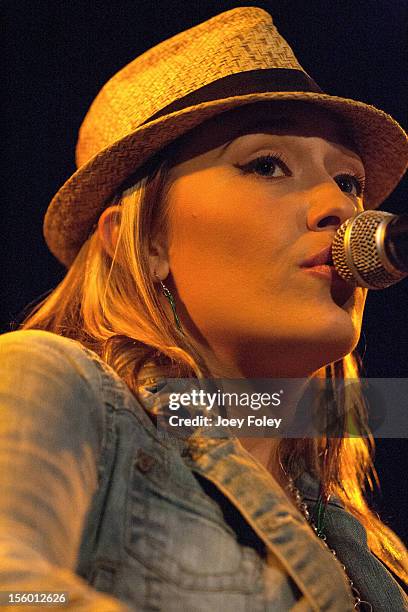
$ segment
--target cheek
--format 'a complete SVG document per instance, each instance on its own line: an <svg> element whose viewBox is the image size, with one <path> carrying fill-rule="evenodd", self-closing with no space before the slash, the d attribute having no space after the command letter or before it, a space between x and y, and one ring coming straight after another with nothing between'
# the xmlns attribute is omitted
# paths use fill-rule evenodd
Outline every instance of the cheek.
<svg viewBox="0 0 408 612"><path fill-rule="evenodd" d="M237 274L241 276L248 273L267 259L269 264L272 259L271 238L268 234L268 224L272 230L270 208L267 217L255 214L254 194L245 186L230 185L232 181L209 169L204 171L181 177L175 181L169 195L169 218L170 258L175 274L188 277L190 282L203 281L207 282L209 275L217 275L212 279L213 283L233 281Z"/></svg>
<svg viewBox="0 0 408 612"><path fill-rule="evenodd" d="M264 182L237 177L229 172L216 167L193 172L178 178L173 182L169 195L169 225L170 245L173 249L174 260L181 256L187 260L187 253L195 259L213 259L220 263L240 260L241 264L259 264L267 258L269 266L292 244L299 234L299 222L293 202L288 203L283 196L271 193L272 189Z"/></svg>
<svg viewBox="0 0 408 612"><path fill-rule="evenodd" d="M295 206L287 207L282 199L271 195L270 187L260 182L237 179L212 168L180 177L175 180L169 194L169 222L168 226L170 270L175 283L178 298L194 323L207 338L210 334L241 335L248 328L264 331L265 325L271 325L271 321L276 319L276 311L280 312L279 319L286 321L298 308L297 303L304 298L296 282L287 282L293 273L293 258L288 257L298 236Z"/></svg>

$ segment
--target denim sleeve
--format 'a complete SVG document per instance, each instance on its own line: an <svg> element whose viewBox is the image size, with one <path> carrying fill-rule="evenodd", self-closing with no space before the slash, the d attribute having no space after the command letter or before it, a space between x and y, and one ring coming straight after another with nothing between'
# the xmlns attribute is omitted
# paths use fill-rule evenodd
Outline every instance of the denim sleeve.
<svg viewBox="0 0 408 612"><path fill-rule="evenodd" d="M0 591L68 591L69 605L63 609L104 612L123 612L129 609L124 604L93 589L74 572L85 517L98 484L98 463L104 439L104 407L98 372L92 361L76 343L47 332L29 330L7 333L0 338Z"/></svg>

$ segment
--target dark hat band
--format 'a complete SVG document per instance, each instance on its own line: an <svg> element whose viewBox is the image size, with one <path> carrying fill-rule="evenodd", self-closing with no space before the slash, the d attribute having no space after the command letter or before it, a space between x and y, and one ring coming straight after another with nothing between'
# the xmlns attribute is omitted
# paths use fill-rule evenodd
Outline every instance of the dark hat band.
<svg viewBox="0 0 408 612"><path fill-rule="evenodd" d="M307 92L324 93L314 81L302 70L274 68L275 69L259 69L232 74L212 82L174 101L147 119L144 124L163 116L201 103L254 93L279 92Z"/></svg>

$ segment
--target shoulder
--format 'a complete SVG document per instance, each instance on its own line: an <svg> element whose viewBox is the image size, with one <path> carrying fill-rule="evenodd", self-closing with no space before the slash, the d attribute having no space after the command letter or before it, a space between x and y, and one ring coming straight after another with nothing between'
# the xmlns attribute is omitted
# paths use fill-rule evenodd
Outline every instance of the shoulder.
<svg viewBox="0 0 408 612"><path fill-rule="evenodd" d="M84 349L80 343L74 340L69 339L47 331L34 329L22 330L5 333L0 336L0 353L3 354L8 352L12 353L16 351L23 352L41 352L49 350L60 353L62 355L71 355L80 359L84 354Z"/></svg>
<svg viewBox="0 0 408 612"><path fill-rule="evenodd" d="M8 380L8 386L21 385L29 395L35 389L46 389L72 405L87 404L91 406L98 406L97 410L100 414L102 405L109 406L109 410L117 411L123 409L133 414L144 428L151 429L152 424L139 402L131 392L127 385L112 368L95 353L76 341L44 330L20 330L0 335L0 379Z"/></svg>
<svg viewBox="0 0 408 612"><path fill-rule="evenodd" d="M42 359L50 362L57 357L64 363L83 367L83 372L79 368L78 373L80 374L86 371L92 371L92 361L87 353L86 349L78 342L47 331L39 330L21 330L7 333L0 336L0 349L1 363L4 364L4 359L11 358L17 361L20 357L22 365L27 365L27 359L34 357Z"/></svg>
<svg viewBox="0 0 408 612"><path fill-rule="evenodd" d="M53 378L57 374L62 374L71 384L74 380L81 381L93 389L94 393L98 394L103 393L104 383L103 378L107 376L115 376L114 371L105 364L105 368L97 354L83 346L80 342L47 331L34 329L14 331L0 336L0 369L7 368L17 376L17 372L24 373L28 371L35 372L43 378Z"/></svg>
<svg viewBox="0 0 408 612"><path fill-rule="evenodd" d="M0 371L7 371L8 378L32 382L36 379L58 388L61 392L69 388L84 392L88 395L100 400L102 388L100 373L93 360L85 349L79 342L42 330L21 330L0 335Z"/></svg>

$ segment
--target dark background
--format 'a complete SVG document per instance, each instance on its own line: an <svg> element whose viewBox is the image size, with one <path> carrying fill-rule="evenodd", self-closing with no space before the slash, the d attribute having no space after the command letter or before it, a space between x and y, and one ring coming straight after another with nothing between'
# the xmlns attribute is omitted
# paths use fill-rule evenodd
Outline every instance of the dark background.
<svg viewBox="0 0 408 612"><path fill-rule="evenodd" d="M408 4L406 0L271 0L267 1L175 0L94 1L84 0L15 0L3 3L2 71L5 84L2 111L2 186L1 245L4 249L0 329L7 331L27 304L56 285L65 271L48 251L42 237L42 218L51 197L74 170L74 148L79 125L91 101L109 77L143 51L164 39L223 11L237 6L258 5L270 11L281 34L288 40L301 63L323 89L333 94L358 99L382 108L406 127L408 62L406 40L408 29ZM387 290L369 293L360 348L368 377L408 377L408 284L407 280ZM408 446L406 440L377 440L376 465L382 485L382 495L376 494L374 502L382 517L407 543L407 468ZM408 208L408 183L406 178L381 208L398 213Z"/></svg>

